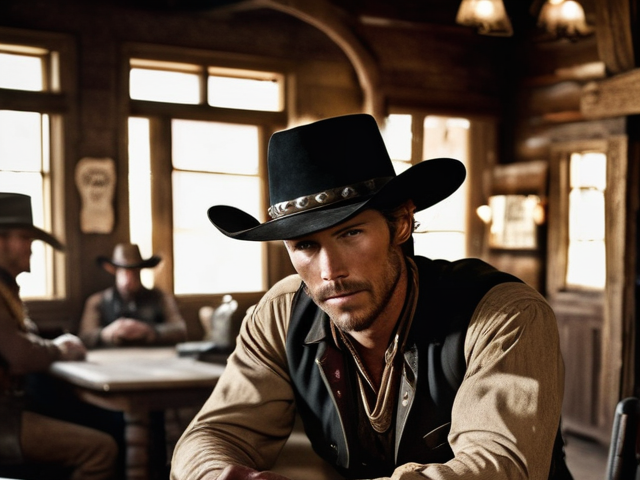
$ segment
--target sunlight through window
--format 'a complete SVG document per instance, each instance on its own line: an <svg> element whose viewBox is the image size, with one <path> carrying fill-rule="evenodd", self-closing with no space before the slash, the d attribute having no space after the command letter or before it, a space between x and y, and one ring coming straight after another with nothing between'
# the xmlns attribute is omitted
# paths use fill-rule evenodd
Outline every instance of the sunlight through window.
<svg viewBox="0 0 640 480"><path fill-rule="evenodd" d="M568 287L604 289L606 281L605 225L606 155L598 152L572 153L570 160L569 226L569 241L567 275L566 279Z"/></svg>
<svg viewBox="0 0 640 480"><path fill-rule="evenodd" d="M148 258L154 254L152 243L151 179L150 160L149 127L149 120L144 118L129 118L129 171L130 235L131 242L138 245L143 258ZM154 271L150 269L141 269L141 282L148 288L152 288L154 284Z"/></svg>
<svg viewBox="0 0 640 480"><path fill-rule="evenodd" d="M271 74L265 78L241 78L228 76L212 75L208 76L208 102L211 106L264 111L280 111L284 108L282 104L281 85L282 81L279 75Z"/></svg>
<svg viewBox="0 0 640 480"><path fill-rule="evenodd" d="M173 120L173 173L174 265L175 293L211 293L257 291L262 290L262 245L257 242L242 242L234 241L220 234L210 223L206 214L209 207L216 204L226 204L233 205L259 218L260 194L261 190L258 172L258 126L240 125L212 122L201 122Z"/></svg>
<svg viewBox="0 0 640 480"><path fill-rule="evenodd" d="M51 227L44 192L49 181L48 160L43 159L48 153L48 149L44 148L45 139L49 138L42 132L48 132L48 116L35 112L4 111L0 111L0 157L2 161L0 168L0 191L26 194L31 197L31 201L34 224L47 231L51 231ZM21 287L21 295L25 298L45 297L53 295L54 291L50 274L51 268L52 248L39 240L32 243L31 272L20 274L17 280Z"/></svg>
<svg viewBox="0 0 640 480"><path fill-rule="evenodd" d="M387 117L382 133L385 143L393 162L396 174L402 173L412 165L412 148L420 148L420 161L438 157L448 157L457 159L466 164L467 160L469 121L465 119L434 116L421 117L408 114L392 114ZM419 227L414 234L414 245L415 253L426 257L453 260L466 257L466 213L467 195L466 182L453 195L436 205L416 214ZM415 147L412 131L412 123L415 118L421 119L423 126L422 146Z"/></svg>

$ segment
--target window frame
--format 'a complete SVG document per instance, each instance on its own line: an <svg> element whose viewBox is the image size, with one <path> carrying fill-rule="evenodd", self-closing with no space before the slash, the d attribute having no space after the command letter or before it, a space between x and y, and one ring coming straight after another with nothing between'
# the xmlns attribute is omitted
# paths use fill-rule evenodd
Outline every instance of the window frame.
<svg viewBox="0 0 640 480"><path fill-rule="evenodd" d="M67 329L74 315L72 306L80 300L74 298L74 292L80 292L81 278L71 274L71 266L80 262L77 236L72 229L70 219L78 217L79 211L72 197L75 191L66 187L74 184L74 169L68 166L73 164L68 160L74 157L77 111L73 99L77 90L76 75L76 54L74 39L70 35L40 31L36 32L12 28L0 27L0 43L26 46L56 52L48 57L46 65L50 74L44 81L44 91L30 91L0 88L0 109L7 110L39 112L50 116L50 202L47 214L50 218L50 231L66 245L64 253L53 250L52 266L53 298L25 299L32 318L39 320L40 329L53 331Z"/></svg>
<svg viewBox="0 0 640 480"><path fill-rule="evenodd" d="M468 162L466 166L467 174L465 181L467 185L467 210L465 226L466 230L465 248L467 257L476 257L481 258L486 255L489 249L484 223L475 213L477 207L486 203L491 191L490 177L497 160L498 140L498 126L495 117L458 112L424 108L413 108L397 106L390 106L386 114L412 115L412 132L411 165L415 165L425 160L423 156L424 134L424 119L428 116L437 116L455 118L464 118L470 122L467 158Z"/></svg>
<svg viewBox="0 0 640 480"><path fill-rule="evenodd" d="M152 247L154 252L162 256L163 260L162 268L154 269L154 285L164 290L174 292L173 229L173 197L166 192L172 192L171 123L172 119L211 121L255 125L259 126L259 176L262 187L261 210L264 216L260 221L265 221L268 203L267 160L268 140L274 132L287 127L289 115L291 94L285 98L282 111L241 110L208 105L207 78L210 67L255 71L276 72L282 74L284 92L288 92L292 68L290 62L269 60L264 58L222 52L134 43L123 44L121 71L121 91L124 92L122 114L122 138L128 138L128 117L146 117L150 123L150 141L151 173L155 180L151 185L152 231ZM129 99L129 71L131 58L155 61L200 65L202 75L200 104L194 105ZM270 285L272 276L269 267L276 262L270 260L270 250L265 243L263 247L263 283L267 289ZM124 141L121 147L121 155L125 160L122 165L128 165L128 142ZM128 183L128 168L121 168L118 181L122 184ZM180 301L187 301L203 296L196 294L180 294ZM127 218L129 213L128 191L124 202Z"/></svg>

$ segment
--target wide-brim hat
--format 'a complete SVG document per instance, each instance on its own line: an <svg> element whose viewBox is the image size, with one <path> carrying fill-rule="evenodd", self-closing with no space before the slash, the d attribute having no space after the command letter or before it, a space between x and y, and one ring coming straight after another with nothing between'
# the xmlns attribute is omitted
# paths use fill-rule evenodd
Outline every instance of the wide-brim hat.
<svg viewBox="0 0 640 480"><path fill-rule="evenodd" d="M270 140L268 150L268 167L271 220L262 223L251 215L235 207L224 205L211 206L207 213L212 224L225 235L235 239L255 241L283 240L303 236L338 224L368 208L382 209L395 207L410 199L414 202L417 211L425 209L450 196L464 181L466 174L465 166L459 161L448 157L422 161L397 176L374 117L366 114L355 114L332 118L274 133Z"/></svg>
<svg viewBox="0 0 640 480"><path fill-rule="evenodd" d="M114 248L111 259L105 256L98 256L96 259L97 263L111 273L117 268L137 269L148 268L152 268L158 265L161 260L161 256L153 255L146 259L142 258L138 245L129 243L119 243Z"/></svg>
<svg viewBox="0 0 640 480"><path fill-rule="evenodd" d="M59 240L49 233L34 225L32 212L31 197L25 194L13 193L0 193L0 230L17 229L24 229L30 231L34 239L42 240L58 250L64 250L64 246Z"/></svg>

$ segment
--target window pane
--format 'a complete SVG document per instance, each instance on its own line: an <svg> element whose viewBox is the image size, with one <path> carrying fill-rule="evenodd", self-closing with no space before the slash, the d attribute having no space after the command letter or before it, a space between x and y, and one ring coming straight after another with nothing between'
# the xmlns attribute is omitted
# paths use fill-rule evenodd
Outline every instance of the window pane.
<svg viewBox="0 0 640 480"><path fill-rule="evenodd" d="M606 186L606 155L594 152L593 153L577 154L573 154L571 160L571 188L588 187L592 187L599 190L604 190Z"/></svg>
<svg viewBox="0 0 640 480"><path fill-rule="evenodd" d="M432 258L442 258L452 260L465 257L466 253L467 182L464 182L456 192L441 202L415 215L420 225L416 234L416 238L420 236L420 232L426 232L433 237L437 235L438 240L416 242L416 254L423 255ZM449 157L457 159L466 165L468 143L469 121L465 119L431 116L427 116L424 120L424 141L422 153L422 158L427 159L438 157Z"/></svg>
<svg viewBox="0 0 640 480"><path fill-rule="evenodd" d="M412 149L412 116L404 114L392 114L387 117L382 133L387 149L391 158L396 161L403 161L410 162Z"/></svg>
<svg viewBox="0 0 640 480"><path fill-rule="evenodd" d="M263 290L262 245L258 242L243 242L230 239L218 232L208 219L207 214L208 208L216 204L231 204L259 218L258 209L260 197L260 182L258 177L250 177L173 171L174 212L174 259L175 293L220 293L258 291Z"/></svg>
<svg viewBox="0 0 640 480"><path fill-rule="evenodd" d="M175 168L183 170L224 173L234 173L252 175L258 175L258 149L259 131L257 126L198 121L172 120L173 164Z"/></svg>
<svg viewBox="0 0 640 480"><path fill-rule="evenodd" d="M0 110L0 157L2 170L41 172L43 155L42 148L42 114L35 112L24 112L4 110Z"/></svg>
<svg viewBox="0 0 640 480"><path fill-rule="evenodd" d="M568 260L567 285L571 287L583 287L601 289L605 287L606 272L605 251L605 246L604 242L571 242L568 251Z"/></svg>
<svg viewBox="0 0 640 480"><path fill-rule="evenodd" d="M31 91L43 91L43 66L41 58L32 56L0 53L0 88L4 88Z"/></svg>
<svg viewBox="0 0 640 480"><path fill-rule="evenodd" d="M132 99L164 102L184 104L196 104L200 103L200 90L199 75L192 73L178 72L159 70L132 68L130 72L130 96Z"/></svg>
<svg viewBox="0 0 640 480"><path fill-rule="evenodd" d="M605 219L606 157L605 153L575 153L571 155L570 163L569 224L569 236L568 259L566 280L568 287L604 288L606 280Z"/></svg>
<svg viewBox="0 0 640 480"><path fill-rule="evenodd" d="M569 231L569 235L570 241L575 240L582 240L586 241L591 240L604 240L605 234L605 225L604 221L605 209L605 201L603 192L595 190L574 189L570 194Z"/></svg>
<svg viewBox="0 0 640 480"><path fill-rule="evenodd" d="M139 246L143 258L148 258L154 254L152 244L151 184L150 157L150 145L149 120L145 118L129 118L129 181L130 237L131 242ZM150 269L142 269L141 274L142 283L148 288L152 288L154 284L154 271Z"/></svg>
<svg viewBox="0 0 640 480"><path fill-rule="evenodd" d="M464 232L428 232L424 233L414 233L414 251L419 255L427 256L434 259L458 260L461 256L460 252L465 251L465 236Z"/></svg>
<svg viewBox="0 0 640 480"><path fill-rule="evenodd" d="M208 77L208 102L211 106L264 111L282 111L281 90L280 84L275 78L266 80L260 79L229 77L212 75Z"/></svg>
<svg viewBox="0 0 640 480"><path fill-rule="evenodd" d="M489 245L492 247L512 249L532 249L537 247L537 226L535 222L536 213L540 203L539 197L534 195L497 195L489 197L489 204L491 212L491 221Z"/></svg>

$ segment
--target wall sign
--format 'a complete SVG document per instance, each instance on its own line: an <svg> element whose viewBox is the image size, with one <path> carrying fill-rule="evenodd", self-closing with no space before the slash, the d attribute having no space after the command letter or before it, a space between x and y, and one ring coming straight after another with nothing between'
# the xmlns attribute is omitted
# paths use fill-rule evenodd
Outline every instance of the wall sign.
<svg viewBox="0 0 640 480"><path fill-rule="evenodd" d="M80 225L82 233L99 233L106 234L112 232L114 225L114 218L113 199L116 181L115 162L109 158L91 158L85 157L79 161L76 167L75 178L81 199Z"/></svg>

